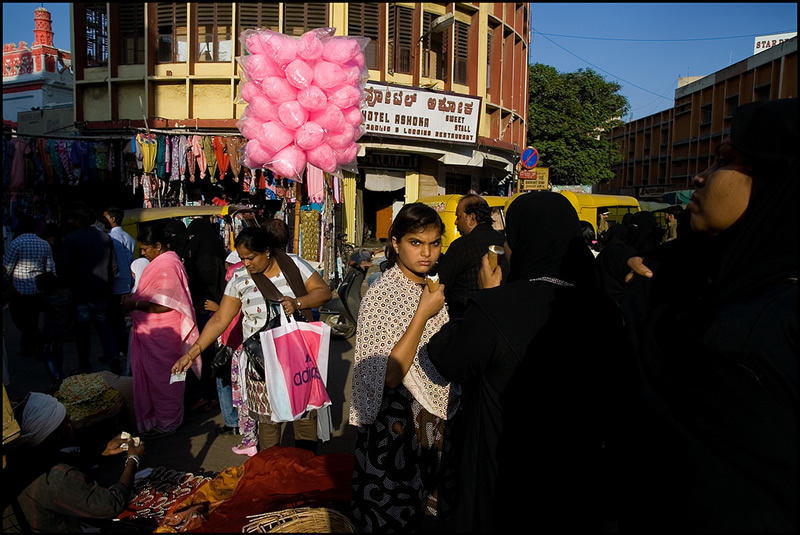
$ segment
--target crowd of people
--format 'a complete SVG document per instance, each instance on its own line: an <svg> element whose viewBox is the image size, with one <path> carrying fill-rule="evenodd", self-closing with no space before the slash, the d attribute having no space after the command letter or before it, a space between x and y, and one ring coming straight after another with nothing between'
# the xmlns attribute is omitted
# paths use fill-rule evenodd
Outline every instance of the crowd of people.
<svg viewBox="0 0 800 535"><path fill-rule="evenodd" d="M480 196L466 195L456 209L460 236L442 256L443 221L433 209L419 202L404 205L390 227L385 270L367 289L358 314L349 420L356 430L350 518L359 531L410 531L481 532L532 529L591 532L797 532L797 386L798 329L797 316L797 99L747 104L735 110L729 135L719 143L711 167L693 177L695 192L684 212L669 211L667 229L660 231L651 212L640 211L616 224L601 216L596 230L583 224L566 198L554 192L532 192L518 197L508 208L505 235L492 230L490 211ZM272 422L265 381L243 343L285 315L305 319L332 297L328 285L302 258L286 253L288 230L280 220L241 230L229 255L203 223L181 228L144 227L137 238L146 266L117 251L119 210L107 209L111 234L94 228L87 213L74 213L75 237L62 242L59 255L21 219L19 236L5 253L4 264L14 288L10 313L22 334L22 351L43 352L54 381L64 377L57 347L64 331L52 327L44 339L30 324L42 293L52 310L72 306L80 366L86 372L90 363L81 345L94 324L108 362L129 360L133 377L136 425L147 441L173 432L182 423L185 404L214 390L226 403L223 431L242 435L235 452L249 456L280 443L283 425ZM79 506L60 502L46 514L33 510L79 474L53 456L44 461L18 485L25 515L43 529L64 529ZM23 440L40 451L69 436L69 415L51 397L33 393L19 411ZM86 518L113 515L130 491L130 478L145 448L116 436L103 453L128 455L119 484L97 491ZM293 422L296 446L316 452L320 437L316 410ZM130 291L118 291L120 256L128 265ZM215 378L209 371L221 348L230 361ZM126 314L132 322L127 343L115 334ZM492 265L487 249L502 246L505 253Z"/></svg>

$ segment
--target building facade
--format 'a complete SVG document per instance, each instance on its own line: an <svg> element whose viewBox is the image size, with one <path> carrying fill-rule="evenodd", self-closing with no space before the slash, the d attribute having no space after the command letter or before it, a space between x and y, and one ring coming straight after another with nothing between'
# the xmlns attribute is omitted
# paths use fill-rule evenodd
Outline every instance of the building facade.
<svg viewBox="0 0 800 535"><path fill-rule="evenodd" d="M692 188L692 178L712 164L715 149L730 130L732 110L738 106L757 101L798 97L797 42L796 36L770 48L708 76L689 81L676 89L674 107L656 114L633 121L610 132L610 139L619 145L623 161L614 166L615 178L609 183L597 186L597 192L631 195L643 200L660 200L664 193Z"/></svg>
<svg viewBox="0 0 800 535"><path fill-rule="evenodd" d="M12 123L17 123L17 131L21 134L43 134L73 125L73 77L71 69L71 54L67 51L54 48L51 13L42 7L36 9L33 14L34 23L33 42L30 46L25 42L4 44L3 61L3 120Z"/></svg>
<svg viewBox="0 0 800 535"><path fill-rule="evenodd" d="M376 223L399 202L411 202L423 196L467 192L507 193L513 185L518 158L525 144L528 94L529 3L73 3L72 7L75 84L75 120L88 134L121 132L144 127L179 134L233 135L246 104L237 101L241 80L237 58L245 54L239 37L245 29L262 28L297 37L314 28L335 27L337 35L356 35L370 38L365 54L370 77L363 114L366 133L359 141L358 174L345 175L343 187L347 239L359 244L366 226L370 235L381 238Z"/></svg>

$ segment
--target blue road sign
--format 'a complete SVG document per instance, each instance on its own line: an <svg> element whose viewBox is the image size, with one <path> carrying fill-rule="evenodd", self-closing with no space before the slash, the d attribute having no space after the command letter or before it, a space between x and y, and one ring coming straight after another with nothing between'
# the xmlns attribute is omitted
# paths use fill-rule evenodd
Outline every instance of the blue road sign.
<svg viewBox="0 0 800 535"><path fill-rule="evenodd" d="M521 156L521 165L526 168L530 169L535 167L538 163L539 158L538 151L532 147L527 147L523 152Z"/></svg>

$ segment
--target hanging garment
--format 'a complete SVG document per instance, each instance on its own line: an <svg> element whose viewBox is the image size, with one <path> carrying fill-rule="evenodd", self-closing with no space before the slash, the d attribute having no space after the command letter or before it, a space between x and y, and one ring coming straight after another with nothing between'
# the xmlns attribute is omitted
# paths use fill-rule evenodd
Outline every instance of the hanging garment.
<svg viewBox="0 0 800 535"><path fill-rule="evenodd" d="M104 143L94 143L94 152L95 168L97 176L100 180L105 182L109 176L108 172L109 156L109 146Z"/></svg>
<svg viewBox="0 0 800 535"><path fill-rule="evenodd" d="M245 144L245 139L240 136L228 136L226 140L227 153L233 177L235 182L238 182L241 173L242 165L241 166L242 151Z"/></svg>
<svg viewBox="0 0 800 535"><path fill-rule="evenodd" d="M171 138L168 136L164 136L165 144L165 173L164 178L168 179L170 175L171 163Z"/></svg>
<svg viewBox="0 0 800 535"><path fill-rule="evenodd" d="M158 148L156 139L154 135L149 135L140 133L136 135L137 147L137 153L141 151L143 165L142 169L146 175L152 174L154 170L156 162L156 155Z"/></svg>
<svg viewBox="0 0 800 535"><path fill-rule="evenodd" d="M25 163L24 158L31 150L27 139L23 138L17 138L14 142L14 151L10 178L9 191L22 191L24 188Z"/></svg>
<svg viewBox="0 0 800 535"><path fill-rule="evenodd" d="M53 176L54 178L53 168L49 153L47 149L47 140L43 138L38 138L36 141L36 149L42 162L42 169L47 181L47 184L53 184Z"/></svg>
<svg viewBox="0 0 800 535"><path fill-rule="evenodd" d="M156 144L157 148L156 153L156 160L155 171L157 178L166 179L166 136L158 136L156 139Z"/></svg>
<svg viewBox="0 0 800 535"><path fill-rule="evenodd" d="M185 149L185 143L182 143L183 136L173 136L170 141L171 150L170 165L170 181L176 181L181 179L185 170L185 159L184 155Z"/></svg>
<svg viewBox="0 0 800 535"><path fill-rule="evenodd" d="M213 136L202 136L201 144L208 168L209 176L211 183L216 183L217 179L216 180L217 161L213 145Z"/></svg>
<svg viewBox="0 0 800 535"><path fill-rule="evenodd" d="M307 164L306 169L306 181L309 199L311 203L320 203L324 201L325 186L324 173L321 169L311 164Z"/></svg>
<svg viewBox="0 0 800 535"><path fill-rule="evenodd" d="M225 137L219 136L213 136L213 145L219 170L219 179L223 180L229 168L230 160L229 162L228 151Z"/></svg>
<svg viewBox="0 0 800 535"><path fill-rule="evenodd" d="M308 260L319 261L319 238L320 234L319 217L319 213L314 210L301 211L301 239L302 237L301 257Z"/></svg>
<svg viewBox="0 0 800 535"><path fill-rule="evenodd" d="M199 177L202 180L205 174L207 167L206 158L201 143L202 137L198 135L191 136L191 151L200 172Z"/></svg>
<svg viewBox="0 0 800 535"><path fill-rule="evenodd" d="M4 169L3 178L3 184L4 188L8 188L10 184L12 171L12 165L15 152L15 145L13 141L9 139L4 139L4 156L3 165Z"/></svg>

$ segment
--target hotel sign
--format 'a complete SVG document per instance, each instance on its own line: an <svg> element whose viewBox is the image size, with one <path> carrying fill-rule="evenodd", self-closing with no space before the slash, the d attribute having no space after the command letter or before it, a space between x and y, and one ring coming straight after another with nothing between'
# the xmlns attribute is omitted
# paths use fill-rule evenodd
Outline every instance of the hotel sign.
<svg viewBox="0 0 800 535"><path fill-rule="evenodd" d="M368 82L365 90L366 101L362 108L363 122L366 135L418 139L447 143L476 144L478 132L481 99L479 97L427 91L403 86Z"/></svg>

